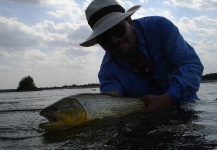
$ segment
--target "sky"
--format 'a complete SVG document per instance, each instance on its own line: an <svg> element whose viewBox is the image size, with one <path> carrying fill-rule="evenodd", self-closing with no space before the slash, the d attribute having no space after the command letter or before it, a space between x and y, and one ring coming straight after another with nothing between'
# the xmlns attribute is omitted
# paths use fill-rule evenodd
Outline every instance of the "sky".
<svg viewBox="0 0 217 150"><path fill-rule="evenodd" d="M99 83L98 78L98 73L104 53L104 51L100 46L96 45L92 47L82 47L78 45L87 39L91 33L91 29L86 21L85 10L92 0L0 0L0 89L16 89L20 81L23 77L32 76L37 87L49 87L71 85L75 84L79 85L95 83ZM163 16L169 19L179 28L180 32L188 43L193 46L200 58L204 66L204 70L203 75L217 72L217 0L130 0L117 0L126 10L135 5L139 5L143 6L131 17L134 19L149 16Z"/></svg>

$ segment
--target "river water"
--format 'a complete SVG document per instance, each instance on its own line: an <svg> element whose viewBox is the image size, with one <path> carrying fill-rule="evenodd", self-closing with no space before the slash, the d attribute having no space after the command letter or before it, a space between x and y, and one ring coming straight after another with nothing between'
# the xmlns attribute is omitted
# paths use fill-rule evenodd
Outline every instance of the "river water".
<svg viewBox="0 0 217 150"><path fill-rule="evenodd" d="M105 150L116 149L168 149L193 149L197 150L204 149L217 149L217 82L212 83L202 83L198 94L201 100L193 103L189 103L179 108L172 108L166 111L164 111L140 114L134 114L121 118L112 120L106 119L98 123L92 125L77 127L71 129L58 131L52 131L48 132L41 129L37 126L42 122L45 122L45 118L39 115L39 111L45 107L66 96L82 93L98 93L100 89L73 89L49 90L30 92L18 92L0 93L0 149L14 150L21 149L71 149L101 149Z"/></svg>

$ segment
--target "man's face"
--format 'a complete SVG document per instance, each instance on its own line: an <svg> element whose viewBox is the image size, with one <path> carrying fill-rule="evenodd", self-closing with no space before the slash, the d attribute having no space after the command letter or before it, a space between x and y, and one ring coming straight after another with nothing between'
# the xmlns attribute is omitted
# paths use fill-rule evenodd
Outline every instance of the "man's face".
<svg viewBox="0 0 217 150"><path fill-rule="evenodd" d="M127 58L133 53L136 46L136 36L133 29L132 21L129 17L128 19L124 20L110 29L99 36L97 37L97 41L105 51L109 52L111 55L122 58Z"/></svg>

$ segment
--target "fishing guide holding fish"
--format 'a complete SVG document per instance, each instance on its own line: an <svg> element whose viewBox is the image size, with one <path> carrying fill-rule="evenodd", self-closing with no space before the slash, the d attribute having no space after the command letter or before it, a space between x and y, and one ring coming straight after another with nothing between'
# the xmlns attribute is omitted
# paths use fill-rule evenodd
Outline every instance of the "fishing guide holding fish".
<svg viewBox="0 0 217 150"><path fill-rule="evenodd" d="M100 89L102 93L114 93L119 96L140 97L147 105L144 110L145 112L160 109L167 109L173 106L179 106L186 102L198 100L196 93L199 88L203 70L203 66L193 47L188 44L183 38L178 29L171 21L163 17L157 16L144 17L139 19L132 20L131 15L135 13L141 6L135 6L125 12L124 8L115 0L93 0L85 11L88 24L89 24L93 31L87 40L80 44L82 46L87 47L99 44L106 52L102 61L101 67L98 75L100 83Z"/></svg>

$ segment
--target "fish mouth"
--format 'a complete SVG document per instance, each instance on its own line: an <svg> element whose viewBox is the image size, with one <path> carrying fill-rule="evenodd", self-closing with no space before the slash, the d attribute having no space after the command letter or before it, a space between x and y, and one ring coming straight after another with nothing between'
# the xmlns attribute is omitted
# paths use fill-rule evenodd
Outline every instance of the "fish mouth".
<svg viewBox="0 0 217 150"><path fill-rule="evenodd" d="M44 117L50 122L55 122L60 120L57 118L58 117L48 113L40 113L40 115Z"/></svg>
<svg viewBox="0 0 217 150"><path fill-rule="evenodd" d="M42 123L38 126L42 129L49 130L55 130L62 127L64 123L56 116L52 114L48 113L40 112L40 115L46 118L47 120L47 122Z"/></svg>

